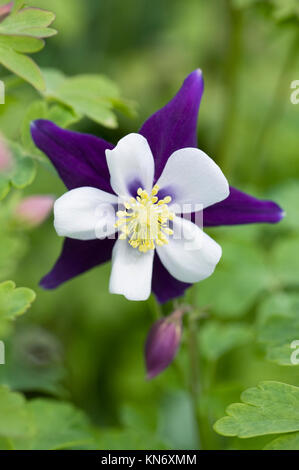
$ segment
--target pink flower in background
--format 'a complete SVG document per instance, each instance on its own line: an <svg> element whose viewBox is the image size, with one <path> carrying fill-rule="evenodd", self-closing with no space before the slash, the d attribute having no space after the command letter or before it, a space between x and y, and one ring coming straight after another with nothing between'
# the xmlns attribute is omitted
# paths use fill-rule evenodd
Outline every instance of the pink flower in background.
<svg viewBox="0 0 299 470"><path fill-rule="evenodd" d="M11 13L14 3L13 1L10 2L1 6L0 7L0 22L1 22Z"/></svg>
<svg viewBox="0 0 299 470"><path fill-rule="evenodd" d="M0 133L0 173L3 173L9 171L12 167L13 163L13 159L10 151L5 142L3 137L2 137Z"/></svg>
<svg viewBox="0 0 299 470"><path fill-rule="evenodd" d="M17 219L31 226L37 226L41 224L48 217L52 210L55 198L49 195L35 195L24 198L20 201L16 208L15 213Z"/></svg>

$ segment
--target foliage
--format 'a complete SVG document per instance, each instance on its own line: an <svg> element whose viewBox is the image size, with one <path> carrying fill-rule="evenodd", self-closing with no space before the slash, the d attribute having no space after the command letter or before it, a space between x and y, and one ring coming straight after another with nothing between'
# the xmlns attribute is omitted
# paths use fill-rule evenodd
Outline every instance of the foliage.
<svg viewBox="0 0 299 470"><path fill-rule="evenodd" d="M9 14L0 24L0 62L11 71L30 83L39 90L45 89L45 83L40 70L36 64L25 54L39 52L45 45L43 39L56 34L55 30L48 27L55 20L55 15L48 11L29 7L16 9Z"/></svg>
<svg viewBox="0 0 299 470"><path fill-rule="evenodd" d="M242 403L236 403L229 406L226 411L228 416L220 419L215 425L216 431L226 436L237 436L242 438L246 438L268 434L277 434L288 433L298 431L299 425L299 417L298 413L299 407L298 403L299 397L299 388L289 385L277 382L263 382L257 387L248 389L241 394Z"/></svg>
<svg viewBox="0 0 299 470"><path fill-rule="evenodd" d="M1 420L0 435L4 444L10 449L35 450L46 450L70 448L78 445L87 443L91 441L93 436L89 427L87 418L79 411L69 404L48 399L34 399L30 401L26 401L22 395L11 391L5 387L0 387L1 406L0 412Z"/></svg>
<svg viewBox="0 0 299 470"><path fill-rule="evenodd" d="M298 4L296 0L165 1L134 0L109 2L70 0L16 0L10 14L0 22L0 77L5 85L5 104L0 106L0 130L11 155L11 167L0 171L0 338L5 344L5 365L0 364L0 449L299 449L299 401L297 364L291 362L292 342L299 339L299 286L298 279L299 251L298 108L290 102L291 82L299 79L297 46L298 28ZM205 90L199 116L199 146L226 169L228 179L235 186L254 195L277 201L286 211L286 218L276 226L220 227L206 230L223 248L223 257L213 276L194 287L182 302L192 302L192 313L185 315L182 344L173 366L152 381L146 381L142 354L146 335L157 314L150 303L134 303L108 293L109 265L97 268L49 293L37 287L39 280L51 267L61 248L61 240L56 236L51 219L35 229L24 228L16 219L15 207L24 196L39 194L61 195L65 190L45 155L36 148L30 135L30 122L36 119L49 119L62 127L98 135L114 143L125 134L136 131L146 117L167 102L187 73L199 66L204 70ZM194 366L200 387L200 396L194 396ZM164 314L174 309L173 304L161 307Z"/></svg>
<svg viewBox="0 0 299 470"><path fill-rule="evenodd" d="M0 332L5 331L6 326L8 322L16 319L20 315L26 312L35 298L35 293L31 289L25 288L16 288L14 281L7 281L0 284Z"/></svg>

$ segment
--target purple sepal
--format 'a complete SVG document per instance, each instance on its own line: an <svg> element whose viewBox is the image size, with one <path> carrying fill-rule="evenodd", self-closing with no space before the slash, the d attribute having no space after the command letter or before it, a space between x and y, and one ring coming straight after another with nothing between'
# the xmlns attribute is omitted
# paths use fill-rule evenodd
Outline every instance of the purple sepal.
<svg viewBox="0 0 299 470"><path fill-rule="evenodd" d="M183 312L178 310L173 313L169 316L155 322L148 334L145 346L145 358L147 375L147 379L152 379L163 371L173 361L179 346L182 333L182 318Z"/></svg>
<svg viewBox="0 0 299 470"><path fill-rule="evenodd" d="M64 242L63 248L60 256L53 268L40 282L40 286L46 289L53 289L72 278L88 270L111 259L112 250L115 240L109 239L84 241L66 238Z"/></svg>
<svg viewBox="0 0 299 470"><path fill-rule="evenodd" d="M236 225L256 223L278 223L284 216L284 211L274 202L266 200L260 200L237 189L230 186L230 195L224 200L216 204L205 209L203 213L203 225L207 227L209 226Z"/></svg>
<svg viewBox="0 0 299 470"><path fill-rule="evenodd" d="M161 262L159 258L155 252L154 264L153 268L152 281L152 290L156 297L159 303L164 303L172 299L177 298L183 296L186 289L192 285L192 284L182 282L174 278L166 269Z"/></svg>
<svg viewBox="0 0 299 470"><path fill-rule="evenodd" d="M113 193L110 183L110 175L106 161L105 150L113 148L113 145L100 138L90 135L63 129L59 127L50 121L44 120L36 120L31 123L31 132L33 140L37 147L47 155L55 167L59 175L69 190L80 187L86 186L90 186L98 188L108 192Z"/></svg>
<svg viewBox="0 0 299 470"><path fill-rule="evenodd" d="M147 139L152 151L155 161L155 180L157 180L161 174L170 155L177 150L188 147L197 147L197 120L200 103L204 87L202 73L199 68L190 74L185 80L181 88L171 101L164 107L152 115L142 126L139 132Z"/></svg>

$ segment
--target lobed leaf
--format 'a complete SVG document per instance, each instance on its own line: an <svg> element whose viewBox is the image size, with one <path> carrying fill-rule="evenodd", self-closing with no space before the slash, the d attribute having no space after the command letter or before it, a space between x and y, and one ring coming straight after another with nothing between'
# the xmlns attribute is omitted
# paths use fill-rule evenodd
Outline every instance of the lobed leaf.
<svg viewBox="0 0 299 470"><path fill-rule="evenodd" d="M29 434L26 438L18 439L13 440L13 444L16 449L29 450L52 450L63 449L78 446L92 441L93 437L91 433L88 420L84 414L70 403L60 402L49 399L34 399L27 403L27 410L30 412L34 426L34 433Z"/></svg>
<svg viewBox="0 0 299 470"><path fill-rule="evenodd" d="M19 438L31 434L32 430L32 424L29 410L26 407L26 403L24 398L20 393L11 392L6 386L0 386L0 436L11 439L12 438Z"/></svg>
<svg viewBox="0 0 299 470"><path fill-rule="evenodd" d="M80 75L73 77L67 77L59 71L48 69L43 69L46 85L46 89L44 94L47 98L56 100L60 103L72 109L77 116L86 116L102 125L111 128L117 127L117 121L113 109L117 109L128 115L134 116L134 105L128 101L121 99L118 87L109 79L101 75Z"/></svg>
<svg viewBox="0 0 299 470"><path fill-rule="evenodd" d="M18 189L22 189L32 183L35 177L36 173L36 162L31 158L25 154L24 155L22 148L18 145L10 142L10 147L13 153L15 164L14 168L10 176L11 184Z"/></svg>
<svg viewBox="0 0 299 470"><path fill-rule="evenodd" d="M242 403L236 403L229 405L226 411L228 416L222 418L215 423L214 428L216 432L225 436L237 436L241 438L246 438L271 434L278 434L299 431L299 388L291 385L273 381L261 382L257 387L247 389L241 396Z"/></svg>
<svg viewBox="0 0 299 470"><path fill-rule="evenodd" d="M299 432L294 432L296 433L292 433L285 435L283 435L275 439L269 443L264 447L264 450L299 450Z"/></svg>
<svg viewBox="0 0 299 470"><path fill-rule="evenodd" d="M0 63L14 73L18 75L31 84L36 88L41 91L45 89L45 83L43 77L39 68L32 59L0 43Z"/></svg>
<svg viewBox="0 0 299 470"><path fill-rule="evenodd" d="M14 14L7 16L0 26L0 34L13 34L28 35L40 37L44 36L35 33L38 31L46 31L48 26L54 21L55 17L54 13L49 11L40 9L40 8L29 7L21 9Z"/></svg>
<svg viewBox="0 0 299 470"><path fill-rule="evenodd" d="M0 46L3 45L11 48L18 52L24 52L31 53L36 52L40 50L44 47L44 41L41 39L28 36L6 35L0 35Z"/></svg>
<svg viewBox="0 0 299 470"><path fill-rule="evenodd" d="M8 320L14 320L18 316L26 312L26 310L30 307L36 296L34 292L30 289L26 288L16 288L14 281L6 281L0 284L0 315L1 319Z"/></svg>
<svg viewBox="0 0 299 470"><path fill-rule="evenodd" d="M41 50L44 46L44 42L41 38L49 37L57 33L55 30L47 27L54 21L55 16L52 12L33 7L21 8L24 2L17 2L14 6L12 13L5 17L0 24L0 63L17 75L27 81L38 90L41 91L45 89L45 83L40 70L36 64L28 57L21 53L33 53Z"/></svg>

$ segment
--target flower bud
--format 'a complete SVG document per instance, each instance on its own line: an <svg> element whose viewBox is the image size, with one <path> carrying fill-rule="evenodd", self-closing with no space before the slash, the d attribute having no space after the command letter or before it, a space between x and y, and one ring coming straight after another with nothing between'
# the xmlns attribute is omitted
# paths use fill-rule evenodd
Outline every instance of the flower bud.
<svg viewBox="0 0 299 470"><path fill-rule="evenodd" d="M163 371L173 361L179 346L182 333L182 317L184 313L182 310L176 310L170 315L154 323L148 334L145 346L145 357L147 374L147 378L151 379Z"/></svg>
<svg viewBox="0 0 299 470"><path fill-rule="evenodd" d="M15 210L15 214L18 220L25 223L31 227L40 225L49 215L52 209L54 202L54 197L46 195L37 195L33 196L27 197L20 201Z"/></svg>
<svg viewBox="0 0 299 470"><path fill-rule="evenodd" d="M0 7L0 22L1 22L10 14L13 7L14 2L12 1L8 3L1 6Z"/></svg>
<svg viewBox="0 0 299 470"><path fill-rule="evenodd" d="M13 163L13 159L10 151L5 142L3 138L0 133L0 173L4 173L7 172L12 169Z"/></svg>

